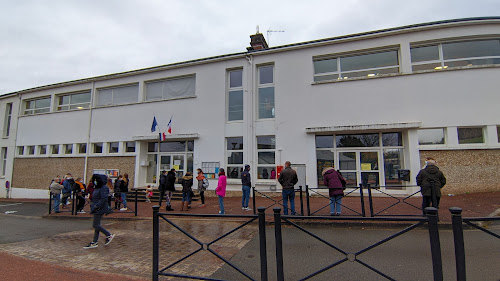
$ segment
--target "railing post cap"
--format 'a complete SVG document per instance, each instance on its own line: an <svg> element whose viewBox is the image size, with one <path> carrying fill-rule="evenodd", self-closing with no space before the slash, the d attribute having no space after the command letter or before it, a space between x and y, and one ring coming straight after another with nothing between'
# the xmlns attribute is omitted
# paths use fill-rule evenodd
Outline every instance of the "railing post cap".
<svg viewBox="0 0 500 281"><path fill-rule="evenodd" d="M432 207L426 207L425 209L425 213L428 215L436 215L438 210L436 209L438 208Z"/></svg>
<svg viewBox="0 0 500 281"><path fill-rule="evenodd" d="M450 207L449 210L453 215L460 215L462 213L462 209L458 207Z"/></svg>
<svg viewBox="0 0 500 281"><path fill-rule="evenodd" d="M264 213L266 209L265 207L258 207L257 209L259 213Z"/></svg>
<svg viewBox="0 0 500 281"><path fill-rule="evenodd" d="M152 207L153 209L153 211L157 211L158 212L160 208L160 206L156 205Z"/></svg>
<svg viewBox="0 0 500 281"><path fill-rule="evenodd" d="M274 208L273 209L274 213L280 213L281 212L281 208L277 207L276 207Z"/></svg>

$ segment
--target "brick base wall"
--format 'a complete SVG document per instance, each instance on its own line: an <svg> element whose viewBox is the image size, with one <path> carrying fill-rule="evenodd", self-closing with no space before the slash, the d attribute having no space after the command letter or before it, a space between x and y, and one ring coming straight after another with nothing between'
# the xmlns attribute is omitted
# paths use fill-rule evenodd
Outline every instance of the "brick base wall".
<svg viewBox="0 0 500 281"><path fill-rule="evenodd" d="M135 171L135 156L125 156L123 157L89 157L88 160L87 179L90 180L94 169L118 169L120 174L122 175L127 172L130 181L129 185L129 189L130 188L134 187Z"/></svg>
<svg viewBox="0 0 500 281"><path fill-rule="evenodd" d="M447 185L441 190L445 194L456 194L477 192L500 191L500 150L453 150L449 151L420 151L420 158L421 164L423 167L426 157L432 157L437 160L437 165L444 174L447 179Z"/></svg>

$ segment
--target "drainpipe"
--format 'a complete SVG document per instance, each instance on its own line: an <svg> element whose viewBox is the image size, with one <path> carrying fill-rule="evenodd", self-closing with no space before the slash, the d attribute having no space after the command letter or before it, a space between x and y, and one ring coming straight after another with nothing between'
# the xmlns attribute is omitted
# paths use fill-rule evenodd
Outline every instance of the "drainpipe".
<svg viewBox="0 0 500 281"><path fill-rule="evenodd" d="M84 181L86 184L87 180L88 159L90 148L90 139L91 133L92 117L93 117L92 113L94 105L95 87L95 81L93 81L92 84L91 96L89 114L90 114L89 121L88 132L87 145L85 157L84 172Z"/></svg>

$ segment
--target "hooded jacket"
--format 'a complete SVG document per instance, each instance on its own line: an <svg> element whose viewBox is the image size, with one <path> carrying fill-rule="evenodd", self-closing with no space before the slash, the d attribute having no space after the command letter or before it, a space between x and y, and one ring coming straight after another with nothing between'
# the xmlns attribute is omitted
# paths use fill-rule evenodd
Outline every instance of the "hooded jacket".
<svg viewBox="0 0 500 281"><path fill-rule="evenodd" d="M250 166L248 165L246 165L244 170L241 175L242 186L247 186L251 187L251 177L249 172L250 168Z"/></svg>
<svg viewBox="0 0 500 281"><path fill-rule="evenodd" d="M193 176L189 174L186 174L181 180L182 187L182 192L192 192L193 180Z"/></svg>
<svg viewBox="0 0 500 281"><path fill-rule="evenodd" d="M103 175L94 175L93 178L96 182L94 191L93 191L92 195L91 214L103 215L108 212L108 201L109 187L105 184L107 181L107 177Z"/></svg>
<svg viewBox="0 0 500 281"><path fill-rule="evenodd" d="M416 178L418 184L421 188L421 192L423 196L432 196L432 189L433 183L436 190L436 196L441 198L441 193L440 189L446 184L446 179L443 173L439 169L436 165L428 165L419 172Z"/></svg>
<svg viewBox="0 0 500 281"><path fill-rule="evenodd" d="M74 179L71 177L67 177L63 182L62 184L64 187L62 191L63 194L70 194L72 191L73 186L75 183Z"/></svg>
<svg viewBox="0 0 500 281"><path fill-rule="evenodd" d="M334 169L334 168L331 167L329 168L324 169L322 173L324 181L324 185L328 187L329 189L329 196L331 197L339 195L344 195L342 183L343 178L341 174Z"/></svg>
<svg viewBox="0 0 500 281"><path fill-rule="evenodd" d="M166 179L166 190L169 191L175 191L175 183L176 177L175 172L171 171L170 170L167 174Z"/></svg>
<svg viewBox="0 0 500 281"><path fill-rule="evenodd" d="M159 191L164 191L166 190L167 182L167 177L163 172L160 176L159 187Z"/></svg>

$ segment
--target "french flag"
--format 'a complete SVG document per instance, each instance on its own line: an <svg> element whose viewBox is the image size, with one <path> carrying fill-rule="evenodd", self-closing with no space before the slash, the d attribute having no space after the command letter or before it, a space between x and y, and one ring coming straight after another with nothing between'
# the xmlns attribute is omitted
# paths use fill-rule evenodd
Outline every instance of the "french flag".
<svg viewBox="0 0 500 281"><path fill-rule="evenodd" d="M173 116L172 116L167 126L167 130L169 134L172 134L172 129L171 125L172 119Z"/></svg>

